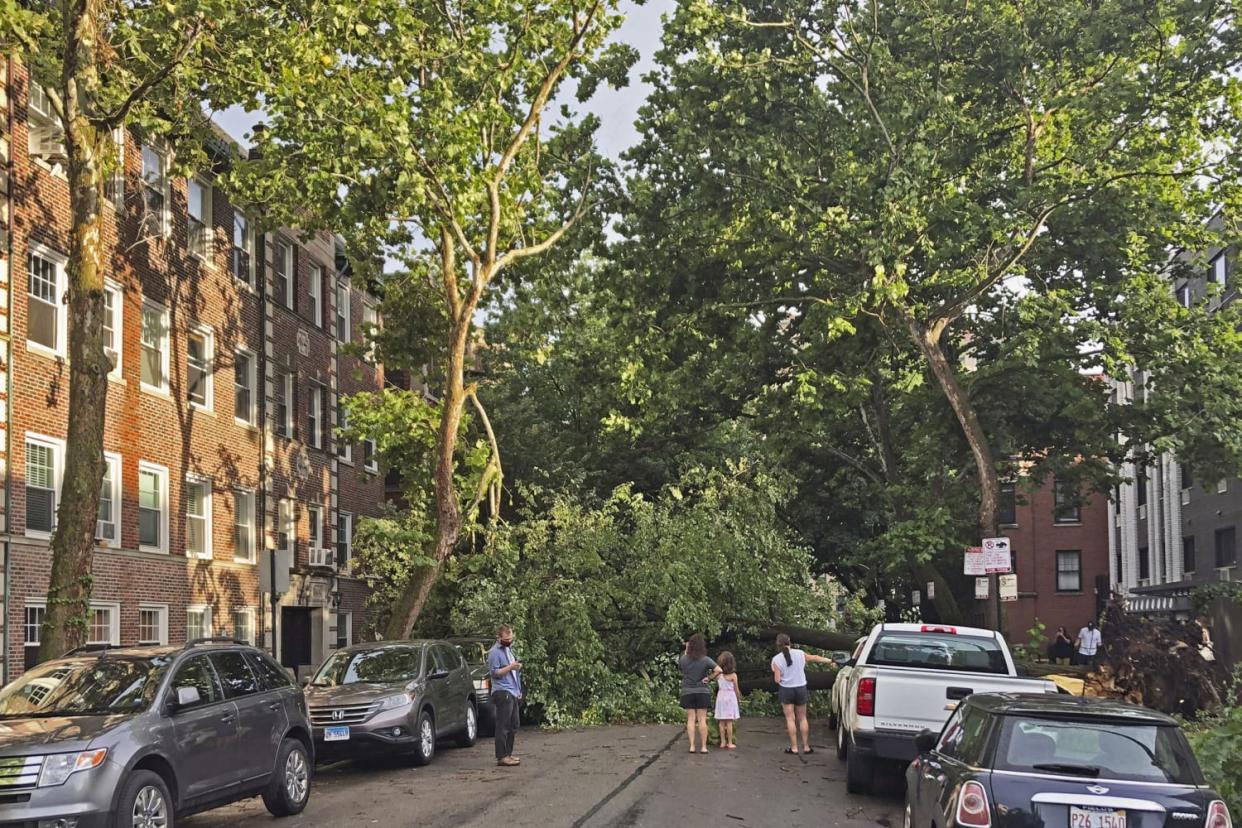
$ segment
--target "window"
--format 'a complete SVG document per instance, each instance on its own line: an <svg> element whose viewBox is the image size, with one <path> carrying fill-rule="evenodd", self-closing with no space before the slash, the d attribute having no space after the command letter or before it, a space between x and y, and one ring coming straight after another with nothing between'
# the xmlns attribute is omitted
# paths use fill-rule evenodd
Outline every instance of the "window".
<svg viewBox="0 0 1242 828"><path fill-rule="evenodd" d="M141 154L142 168L141 174L144 214L143 222L146 233L156 235L165 235L168 225L168 210L169 184L167 176L167 159L163 153L148 145L143 145Z"/></svg>
<svg viewBox="0 0 1242 828"><path fill-rule="evenodd" d="M45 605L41 604L35 605L25 606L24 633L25 655L25 669L30 669L38 664L38 653L41 642L41 629L45 616Z"/></svg>
<svg viewBox="0 0 1242 828"><path fill-rule="evenodd" d="M374 473L378 473L378 460L376 452L376 444L374 440L370 439L364 439L362 444L363 452L363 467L367 472Z"/></svg>
<svg viewBox="0 0 1242 828"><path fill-rule="evenodd" d="M139 541L140 549L162 552L167 551L167 469L141 461L139 467Z"/></svg>
<svg viewBox="0 0 1242 828"><path fill-rule="evenodd" d="M245 656L260 682L261 687L265 690L279 689L293 686L292 680L287 672L282 668L266 653L256 652L246 652Z"/></svg>
<svg viewBox="0 0 1242 828"><path fill-rule="evenodd" d="M101 486L97 518L96 538L105 545L113 547L118 546L120 537L121 469L121 461L119 455L104 453L104 473Z"/></svg>
<svg viewBox="0 0 1242 828"><path fill-rule="evenodd" d="M998 513L998 520L1001 525L1017 525L1016 505L1016 481L1004 481L1000 483Z"/></svg>
<svg viewBox="0 0 1242 828"><path fill-rule="evenodd" d="M1185 308L1190 308L1192 303L1190 283L1185 283L1177 289L1177 300L1180 305Z"/></svg>
<svg viewBox="0 0 1242 828"><path fill-rule="evenodd" d="M176 690L183 688L194 688L198 692L199 700L195 707L213 703L222 700L223 696L216 674L209 663L207 656L198 656L187 661L179 668L171 684L174 689L173 698L176 698Z"/></svg>
<svg viewBox="0 0 1242 828"><path fill-rule="evenodd" d="M210 184L197 178L189 178L187 186L187 243L189 252L193 255L209 261L212 253L213 229L212 198L212 189Z"/></svg>
<svg viewBox="0 0 1242 828"><path fill-rule="evenodd" d="M29 347L47 352L51 355L63 357L66 353L67 321L67 309L60 299L65 293L64 276L66 259L43 248L35 248L28 255L28 266L27 342Z"/></svg>
<svg viewBox="0 0 1242 828"><path fill-rule="evenodd" d="M374 361L374 337L378 334L380 326L380 321L377 309L369 302L364 302L363 307L363 333L369 343L365 356L368 361Z"/></svg>
<svg viewBox="0 0 1242 828"><path fill-rule="evenodd" d="M340 649L348 646L352 643L352 613L337 613L336 618L336 649Z"/></svg>
<svg viewBox="0 0 1242 828"><path fill-rule="evenodd" d="M187 557L193 557L209 559L212 557L211 533L211 500L212 486L210 480L187 478L185 486L185 544Z"/></svg>
<svg viewBox="0 0 1242 828"><path fill-rule="evenodd" d="M1226 527L1215 531L1215 558L1217 567L1226 567L1236 565L1236 539L1235 527Z"/></svg>
<svg viewBox="0 0 1242 828"><path fill-rule="evenodd" d="M344 283L338 283L336 290L337 337L340 342L347 343L351 341L350 298L350 291L348 285Z"/></svg>
<svg viewBox="0 0 1242 828"><path fill-rule="evenodd" d="M1185 574L1193 574L1196 570L1196 559L1195 536L1184 536L1182 544L1183 568Z"/></svg>
<svg viewBox="0 0 1242 828"><path fill-rule="evenodd" d="M48 537L55 530L57 503L63 469L64 442L58 439L28 434L25 443L25 487L26 505L25 514L27 535Z"/></svg>
<svg viewBox="0 0 1242 828"><path fill-rule="evenodd" d="M310 445L315 448L323 448L323 399L324 395L322 386L315 383L311 383L308 390L307 413L308 431L307 438Z"/></svg>
<svg viewBox="0 0 1242 828"><path fill-rule="evenodd" d="M259 683L249 666L242 652L231 651L212 653L210 658L224 688L226 697L235 698L257 693L259 689Z"/></svg>
<svg viewBox="0 0 1242 828"><path fill-rule="evenodd" d="M1186 462L1179 465L1182 489L1191 489L1194 483L1191 467Z"/></svg>
<svg viewBox="0 0 1242 828"><path fill-rule="evenodd" d="M307 511L309 527L309 546L312 548L323 548L323 532L322 515L323 511L320 506L307 506Z"/></svg>
<svg viewBox="0 0 1242 828"><path fill-rule="evenodd" d="M1227 286L1227 261L1225 252L1223 250L1211 260L1210 267L1210 278L1213 283L1223 288Z"/></svg>
<svg viewBox="0 0 1242 828"><path fill-rule="evenodd" d="M310 269L310 275L308 289L310 300L312 321L318 328L323 326L323 268L318 265L312 265Z"/></svg>
<svg viewBox="0 0 1242 828"><path fill-rule="evenodd" d="M105 353L112 366L109 376L120 380L122 373L123 299L124 294L121 287L110 280L105 280L103 332Z"/></svg>
<svg viewBox="0 0 1242 828"><path fill-rule="evenodd" d="M169 332L168 311L160 305L147 301L143 306L142 317L141 344L142 348L141 363L141 383L143 388L167 393L168 387Z"/></svg>
<svg viewBox="0 0 1242 828"><path fill-rule="evenodd" d="M1149 549L1145 545L1138 550L1139 578L1142 582L1150 579L1150 566Z"/></svg>
<svg viewBox="0 0 1242 828"><path fill-rule="evenodd" d="M125 194L124 188L125 180L126 131L124 126L114 128L113 141L116 150L110 175L106 184L106 196L117 210L123 210Z"/></svg>
<svg viewBox="0 0 1242 828"><path fill-rule="evenodd" d="M1136 488L1137 502L1137 506L1145 506L1147 502L1147 476L1145 467L1141 467L1137 471L1135 484Z"/></svg>
<svg viewBox="0 0 1242 828"><path fill-rule="evenodd" d="M338 434L337 439L337 455L340 460L352 464L352 445L349 440L344 434L348 431L349 425L348 410L342 398L338 396L337 413Z"/></svg>
<svg viewBox="0 0 1242 828"><path fill-rule="evenodd" d="M294 254L291 246L284 242L279 241L275 243L274 260L275 279L274 298L277 303L285 306L290 309L295 309L294 292L294 277L293 273L294 261Z"/></svg>
<svg viewBox="0 0 1242 828"><path fill-rule="evenodd" d="M951 633L917 633L893 631L880 633L866 659L867 665L908 667L1004 674L1009 671L1003 646L994 639Z"/></svg>
<svg viewBox="0 0 1242 828"><path fill-rule="evenodd" d="M236 210L233 217L233 234L231 268L233 275L248 286L253 286L253 254L254 242L253 229L247 217Z"/></svg>
<svg viewBox="0 0 1242 828"><path fill-rule="evenodd" d="M30 155L51 164L57 164L66 158L63 129L43 86L32 82L29 87L28 111L28 151Z"/></svg>
<svg viewBox="0 0 1242 828"><path fill-rule="evenodd" d="M338 571L347 571L351 559L352 551L353 517L350 513L338 512L337 521L336 550L336 563Z"/></svg>
<svg viewBox="0 0 1242 828"><path fill-rule="evenodd" d="M1081 504L1076 487L1072 481L1054 479L1054 519L1057 524L1081 523Z"/></svg>
<svg viewBox="0 0 1242 828"><path fill-rule="evenodd" d="M89 612L86 643L94 645L101 644L120 645L119 635L118 611L116 606L91 605Z"/></svg>
<svg viewBox="0 0 1242 828"><path fill-rule="evenodd" d="M275 420L277 433L284 437L292 439L293 435L293 379L290 373L283 371L278 371L276 375L275 388L275 395L276 413Z"/></svg>
<svg viewBox="0 0 1242 828"><path fill-rule="evenodd" d="M256 381L256 362L253 354L240 350L235 352L234 363L235 383L234 387L235 397L235 419L240 422L251 425L255 424L257 418L255 389Z"/></svg>
<svg viewBox="0 0 1242 828"><path fill-rule="evenodd" d="M212 612L210 607L205 605L193 605L186 608L187 625L187 642L195 639L208 638L212 636Z"/></svg>
<svg viewBox="0 0 1242 828"><path fill-rule="evenodd" d="M1057 574L1056 592L1082 592L1081 566L1081 550L1058 550L1056 554Z"/></svg>
<svg viewBox="0 0 1242 828"><path fill-rule="evenodd" d="M236 561L252 563L256 560L255 555L255 497L253 492L244 490L234 490L234 540L235 544L234 555Z"/></svg>
<svg viewBox="0 0 1242 828"><path fill-rule="evenodd" d="M198 329L190 332L187 341L187 372L188 398L191 405L209 410L213 407L212 381L213 369L213 333L208 329Z"/></svg>
<svg viewBox="0 0 1242 828"><path fill-rule="evenodd" d="M155 604L141 604L139 608L139 644L168 644L168 627L167 623L168 611L167 605Z"/></svg>
<svg viewBox="0 0 1242 828"><path fill-rule="evenodd" d="M255 641L255 614L253 609L246 608L234 610L234 630L233 635L234 639L253 645Z"/></svg>
<svg viewBox="0 0 1242 828"><path fill-rule="evenodd" d="M286 499L281 499L278 504L277 548L282 551L290 551L294 550L295 534L294 509L292 500Z"/></svg>

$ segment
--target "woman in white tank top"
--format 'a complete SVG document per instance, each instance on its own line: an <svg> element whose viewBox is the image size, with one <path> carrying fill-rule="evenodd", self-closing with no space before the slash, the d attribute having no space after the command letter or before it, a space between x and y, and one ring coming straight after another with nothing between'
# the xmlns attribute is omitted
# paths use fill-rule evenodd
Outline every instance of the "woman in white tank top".
<svg viewBox="0 0 1242 828"><path fill-rule="evenodd" d="M830 659L792 648L789 636L783 633L777 637L777 644L781 651L773 657L771 664L774 679L779 687L778 696L784 713L790 744L785 753L798 754L798 734L800 733L803 746L803 752L809 754L814 752L809 743L809 726L806 713L808 694L805 668L806 662L832 664Z"/></svg>

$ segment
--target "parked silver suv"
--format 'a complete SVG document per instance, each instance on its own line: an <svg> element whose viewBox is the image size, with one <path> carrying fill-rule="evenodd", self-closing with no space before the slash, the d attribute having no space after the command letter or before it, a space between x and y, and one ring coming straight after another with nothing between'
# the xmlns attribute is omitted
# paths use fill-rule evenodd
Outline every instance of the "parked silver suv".
<svg viewBox="0 0 1242 828"><path fill-rule="evenodd" d="M458 649L444 641L411 640L357 644L332 653L319 668L306 690L318 759L327 761L373 755L381 751L409 756L415 765L425 764L433 758L438 739L452 735L462 747L472 746L477 738L478 716L476 692L469 668Z"/></svg>
<svg viewBox="0 0 1242 828"><path fill-rule="evenodd" d="M209 639L185 645L74 651L65 657L36 666L0 691L0 823L67 828L171 828L180 817L259 794L272 815L283 816L301 813L308 799L314 750L303 697L289 675L266 654L245 644Z"/></svg>

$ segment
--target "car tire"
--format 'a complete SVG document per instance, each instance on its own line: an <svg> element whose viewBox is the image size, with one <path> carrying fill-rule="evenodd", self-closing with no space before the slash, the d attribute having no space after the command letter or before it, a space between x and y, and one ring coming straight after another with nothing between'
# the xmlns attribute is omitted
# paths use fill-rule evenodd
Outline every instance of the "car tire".
<svg viewBox="0 0 1242 828"><path fill-rule="evenodd" d="M836 754L838 759L843 761L847 758L848 742L848 734L846 730L844 722L839 722L836 733Z"/></svg>
<svg viewBox="0 0 1242 828"><path fill-rule="evenodd" d="M309 799L309 789L312 771L309 755L304 744L295 738L285 738L279 749L272 779L262 794L264 805L273 816L280 817L292 816L303 811Z"/></svg>
<svg viewBox="0 0 1242 828"><path fill-rule="evenodd" d="M436 745L434 720L430 712L424 708L419 714L415 731L415 742L413 751L411 755L411 762L417 766L424 766L431 762L435 752Z"/></svg>
<svg viewBox="0 0 1242 828"><path fill-rule="evenodd" d="M846 767L846 788L849 793L858 794L866 794L871 792L873 779L874 765L872 758L861 755L859 751L852 751L847 754Z"/></svg>
<svg viewBox="0 0 1242 828"><path fill-rule="evenodd" d="M172 799L167 786L162 778L156 773L146 770L137 770L130 775L121 792L115 824L118 828L129 828L151 824L152 818L164 820L160 823L169 828L173 828L175 821L175 811Z"/></svg>
<svg viewBox="0 0 1242 828"><path fill-rule="evenodd" d="M461 733L458 736L456 741L459 747L465 748L469 748L474 746L477 740L478 734L478 717L477 710L473 702L468 701L466 707L466 722Z"/></svg>
<svg viewBox="0 0 1242 828"><path fill-rule="evenodd" d="M912 806L908 801L905 806L903 818L903 828L913 828Z"/></svg>

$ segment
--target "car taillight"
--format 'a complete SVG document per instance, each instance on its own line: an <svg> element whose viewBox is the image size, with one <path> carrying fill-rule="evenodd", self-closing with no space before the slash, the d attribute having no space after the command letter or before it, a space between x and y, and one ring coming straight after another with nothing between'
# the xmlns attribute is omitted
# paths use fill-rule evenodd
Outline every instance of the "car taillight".
<svg viewBox="0 0 1242 828"><path fill-rule="evenodd" d="M1212 802L1208 808L1205 828L1232 828L1231 816L1227 806L1223 801L1218 800Z"/></svg>
<svg viewBox="0 0 1242 828"><path fill-rule="evenodd" d="M875 712L875 703L876 679L872 677L866 677L859 680L856 704L856 711L859 716L874 716Z"/></svg>
<svg viewBox="0 0 1242 828"><path fill-rule="evenodd" d="M956 814L956 821L958 825L973 828L990 828L990 809L986 792L984 788L978 781L966 781L960 790Z"/></svg>

